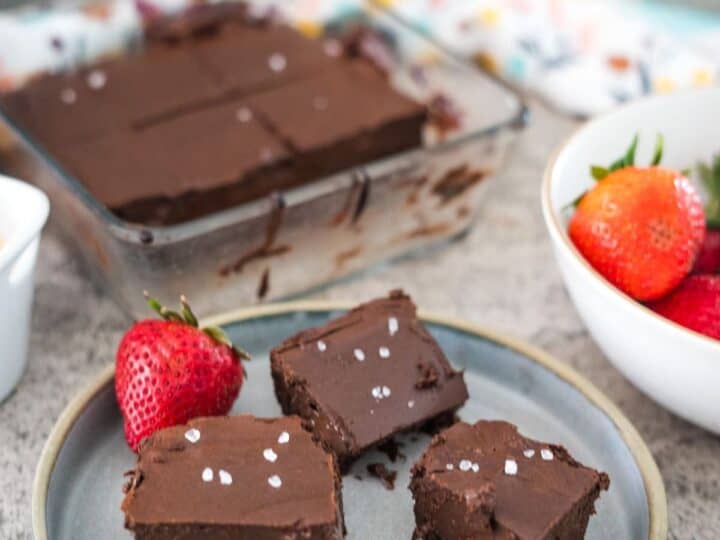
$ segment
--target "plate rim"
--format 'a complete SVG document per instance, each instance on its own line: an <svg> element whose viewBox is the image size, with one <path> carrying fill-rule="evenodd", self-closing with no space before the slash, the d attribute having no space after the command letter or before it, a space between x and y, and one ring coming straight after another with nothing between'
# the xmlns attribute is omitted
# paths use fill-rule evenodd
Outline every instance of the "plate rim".
<svg viewBox="0 0 720 540"><path fill-rule="evenodd" d="M502 334L462 318L419 309L419 316L423 321L454 329L492 341L517 352L532 360L575 388L612 421L632 455L641 474L647 496L649 529L648 540L666 540L668 532L668 513L665 487L657 465L649 449L637 430L621 410L602 392L586 378L569 365L555 358L548 353L520 339ZM50 479L59 454L68 435L80 415L96 394L112 380L115 371L113 362L104 368L71 399L56 421L42 450L34 477L31 501L33 534L36 540L48 540L46 506ZM319 312L347 310L355 306L357 302L339 301L297 301L293 302L274 303L229 311L202 319L204 325L223 325L261 318L299 312Z"/></svg>

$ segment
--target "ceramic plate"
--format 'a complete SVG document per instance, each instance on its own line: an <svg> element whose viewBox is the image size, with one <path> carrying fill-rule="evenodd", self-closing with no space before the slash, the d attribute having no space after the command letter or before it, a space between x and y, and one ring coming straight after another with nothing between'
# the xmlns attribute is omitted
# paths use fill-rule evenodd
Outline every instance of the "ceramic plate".
<svg viewBox="0 0 720 540"><path fill-rule="evenodd" d="M667 535L667 512L664 485L649 451L631 424L605 396L569 367L532 348L465 323L424 314L425 321L454 365L464 369L471 398L460 411L461 418L470 422L480 419L505 419L518 425L523 433L531 437L564 444L582 463L606 471L611 477L611 489L602 495L587 533L587 540L664 540ZM36 540L63 540L132 539L124 529L121 508L123 473L132 468L136 459L124 442L121 417L115 401L111 366L67 407L51 434L38 466L33 495L33 522ZM407 488L411 464L421 455L430 438L414 434L397 437L406 460L391 464L384 454L370 453L344 479L343 497L349 540L410 540L414 524L411 495ZM248 349L255 359L246 365L250 376L233 411L272 417L281 413L273 393L267 350L300 329L321 324L347 306L299 303L264 306L214 318L211 323L222 324L235 342ZM379 460L399 472L395 490L389 491L365 473L366 463Z"/></svg>

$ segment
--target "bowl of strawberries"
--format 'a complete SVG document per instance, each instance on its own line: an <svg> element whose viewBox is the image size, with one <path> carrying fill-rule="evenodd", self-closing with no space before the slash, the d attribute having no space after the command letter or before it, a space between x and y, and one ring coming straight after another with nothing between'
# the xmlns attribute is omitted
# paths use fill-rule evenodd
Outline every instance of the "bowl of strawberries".
<svg viewBox="0 0 720 540"><path fill-rule="evenodd" d="M576 132L551 160L545 172L542 190L543 212L561 274L577 310L595 341L612 363L643 392L678 415L718 434L720 429L720 123L698 121L720 116L720 90L713 89L645 99L589 122Z"/></svg>

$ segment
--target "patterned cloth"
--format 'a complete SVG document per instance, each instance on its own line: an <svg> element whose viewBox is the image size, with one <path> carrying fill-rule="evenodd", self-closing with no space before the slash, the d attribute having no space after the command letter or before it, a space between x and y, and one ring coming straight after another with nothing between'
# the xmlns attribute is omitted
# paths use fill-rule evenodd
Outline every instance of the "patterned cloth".
<svg viewBox="0 0 720 540"><path fill-rule="evenodd" d="M434 37L456 52L473 60L486 69L540 95L560 109L579 115L590 115L643 95L714 84L720 77L720 15L664 5L646 0L373 0L376 5L394 10L423 33ZM115 0L103 7L48 12L24 11L0 15L0 90L18 87L28 76L41 71L57 71L127 47L139 38L143 19L159 14L178 12L196 0ZM319 34L325 24L369 7L363 0L251 0L258 9L274 6L284 12L301 30L310 35ZM421 50L413 50L414 57L430 61Z"/></svg>
<svg viewBox="0 0 720 540"><path fill-rule="evenodd" d="M670 6L651 1L569 0L383 0L384 4L395 10L418 29L437 38L455 51L473 59L486 69L539 94L561 109L577 114L588 115L603 111L634 98L651 93L667 93L678 89L711 85L717 80L720 63L720 15Z"/></svg>

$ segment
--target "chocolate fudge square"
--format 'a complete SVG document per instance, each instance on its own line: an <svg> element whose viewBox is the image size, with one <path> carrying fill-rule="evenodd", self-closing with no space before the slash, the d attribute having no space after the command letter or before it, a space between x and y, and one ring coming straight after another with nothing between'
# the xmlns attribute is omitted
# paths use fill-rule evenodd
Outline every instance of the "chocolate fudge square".
<svg viewBox="0 0 720 540"><path fill-rule="evenodd" d="M309 178L318 177L390 154L421 146L426 108L396 92L383 75L364 60L345 61L337 67L272 90L252 96L247 102L265 119L271 129L288 144L295 154L296 171L302 176Z"/></svg>
<svg viewBox="0 0 720 540"><path fill-rule="evenodd" d="M539 442L520 435L514 425L500 421L479 421L473 425L461 422L435 436L428 449L413 469L410 488L415 500L416 532L414 537L418 540L496 539L501 538L521 540L578 540L584 538L590 516L595 513L594 504L601 492L609 488L609 479L606 474L585 467L572 458L566 449L558 445Z"/></svg>
<svg viewBox="0 0 720 540"><path fill-rule="evenodd" d="M278 88L298 79L302 79L331 68L340 63L340 59L330 56L325 52L321 41L307 38L288 26L277 25L261 26L229 24L222 27L216 36L211 39L200 41L192 49L193 54L224 86L227 91L236 96L243 96L270 88Z"/></svg>
<svg viewBox="0 0 720 540"><path fill-rule="evenodd" d="M175 48L159 47L125 58L104 62L69 74L49 75L38 79L22 90L2 98L2 103L11 118L53 151L72 143L91 140L126 129L135 123L143 123L187 109L217 97L223 91L211 74L187 52Z"/></svg>
<svg viewBox="0 0 720 540"><path fill-rule="evenodd" d="M304 419L306 425L324 445L336 455L343 471L365 450L397 433L424 425L433 420L447 420L467 400L468 396L462 373L454 370L436 342L417 318L415 306L409 297L400 291L394 291L386 298L378 299L362 305L320 327L306 330L290 338L271 351L271 366L276 394L285 414L296 414Z"/></svg>
<svg viewBox="0 0 720 540"><path fill-rule="evenodd" d="M96 198L125 220L150 224L165 224L181 222L198 215L228 208L264 194L284 185L290 175L288 153L282 144L256 120L249 108L240 100L196 111L136 132L125 131L87 143L78 144L60 151L61 161L68 172L80 180Z"/></svg>
<svg viewBox="0 0 720 540"><path fill-rule="evenodd" d="M290 538L314 540L340 540L344 535L340 480L333 456L325 452L302 427L298 417L263 419L248 416L194 419L186 425L167 428L152 435L142 443L135 469L130 472L122 507L126 527L133 532L137 540L286 540Z"/></svg>

